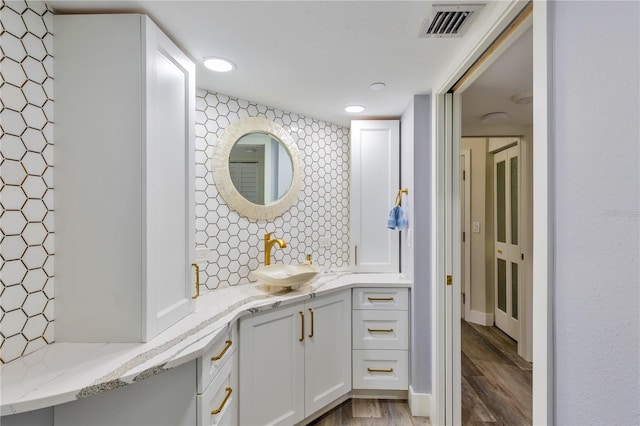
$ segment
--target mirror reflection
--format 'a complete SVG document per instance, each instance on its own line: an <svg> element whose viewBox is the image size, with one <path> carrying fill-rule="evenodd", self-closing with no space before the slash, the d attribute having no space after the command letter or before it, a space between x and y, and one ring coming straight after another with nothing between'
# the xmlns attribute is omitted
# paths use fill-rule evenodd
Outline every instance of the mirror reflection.
<svg viewBox="0 0 640 426"><path fill-rule="evenodd" d="M259 205L268 205L276 202L285 196L292 184L293 172L292 159L285 145L271 134L258 132L253 132L243 136L236 141L231 150L229 157L229 169L231 180L237 191L246 199L252 203Z"/></svg>

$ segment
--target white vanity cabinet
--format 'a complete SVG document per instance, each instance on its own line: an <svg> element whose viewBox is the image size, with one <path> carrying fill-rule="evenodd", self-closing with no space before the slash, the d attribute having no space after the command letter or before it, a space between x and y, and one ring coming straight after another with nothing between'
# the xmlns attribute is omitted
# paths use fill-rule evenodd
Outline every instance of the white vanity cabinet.
<svg viewBox="0 0 640 426"><path fill-rule="evenodd" d="M408 363L409 319L408 309L409 303L409 293L407 288L358 288L353 290L353 389L402 390L408 390Z"/></svg>
<svg viewBox="0 0 640 426"><path fill-rule="evenodd" d="M400 269L399 243L400 239L398 231L391 230L386 227L388 216L395 200L400 183L400 159L399 120L353 120L351 125L351 264L356 272L374 272L397 273Z"/></svg>
<svg viewBox="0 0 640 426"><path fill-rule="evenodd" d="M339 293L244 318L240 323L240 424L247 425L295 424L347 393L351 390L351 291L344 291Z"/></svg>
<svg viewBox="0 0 640 426"><path fill-rule="evenodd" d="M238 398L239 394L238 383L238 355L237 326L234 322L233 327L222 337L218 339L205 354L197 360L197 426L227 426L238 425Z"/></svg>
<svg viewBox="0 0 640 426"><path fill-rule="evenodd" d="M146 342L193 311L194 280L191 269L195 247L194 240L195 66L148 17L136 14L55 15L56 109L55 130L56 186L56 342Z"/></svg>

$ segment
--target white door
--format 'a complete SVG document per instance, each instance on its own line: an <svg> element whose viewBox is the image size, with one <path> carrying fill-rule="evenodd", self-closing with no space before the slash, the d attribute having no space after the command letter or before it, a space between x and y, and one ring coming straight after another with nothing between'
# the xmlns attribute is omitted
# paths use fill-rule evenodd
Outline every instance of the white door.
<svg viewBox="0 0 640 426"><path fill-rule="evenodd" d="M195 203L194 198L195 136L195 66L166 35L161 32L149 19L145 19L147 48L146 64L147 68L146 187L146 230L146 283L147 287L146 310L146 327L143 338L146 341L180 320L193 310L194 280L191 276L191 265L195 257Z"/></svg>
<svg viewBox="0 0 640 426"><path fill-rule="evenodd" d="M240 425L294 425L305 417L304 409L305 355L304 341L306 337L304 322L309 320L308 312L304 313L304 305L300 304L246 318L240 321L240 365L239 369L240 379Z"/></svg>
<svg viewBox="0 0 640 426"><path fill-rule="evenodd" d="M351 391L351 290L327 297L323 297L305 304L305 314L309 317L305 324L305 416L309 416L318 410Z"/></svg>
<svg viewBox="0 0 640 426"><path fill-rule="evenodd" d="M519 312L518 305L521 269L521 252L519 244L520 210L520 164L519 145L494 154L494 187L495 259L495 325L517 341L519 337Z"/></svg>
<svg viewBox="0 0 640 426"><path fill-rule="evenodd" d="M387 228L387 220L400 186L399 159L399 120L353 120L351 125L351 262L356 272L376 272L395 273L399 272L399 232Z"/></svg>
<svg viewBox="0 0 640 426"><path fill-rule="evenodd" d="M436 364L444 367L434 371L437 390L434 395L435 418L431 421L435 424L457 425L461 423L461 350L460 335L461 331L460 310L460 276L453 271L460 271L461 234L460 203L460 129L461 109L460 94L447 92L438 106L444 113L443 132L441 136L445 142L436 147L436 156L444 162L437 163L436 178L436 197L444 202L436 203L435 209L436 219L436 242L440 242L437 247L435 268L437 280L435 292L437 299L445 302L441 306L436 305L436 321L445 325L436 329L435 348Z"/></svg>

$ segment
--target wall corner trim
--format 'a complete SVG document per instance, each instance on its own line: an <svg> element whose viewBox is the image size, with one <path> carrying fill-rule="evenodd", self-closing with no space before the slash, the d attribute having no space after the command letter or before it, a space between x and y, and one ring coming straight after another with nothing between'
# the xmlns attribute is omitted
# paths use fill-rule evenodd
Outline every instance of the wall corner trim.
<svg viewBox="0 0 640 426"><path fill-rule="evenodd" d="M415 393L411 385L409 387L409 398L408 402L412 416L430 417L431 413L432 398L431 394L421 393Z"/></svg>

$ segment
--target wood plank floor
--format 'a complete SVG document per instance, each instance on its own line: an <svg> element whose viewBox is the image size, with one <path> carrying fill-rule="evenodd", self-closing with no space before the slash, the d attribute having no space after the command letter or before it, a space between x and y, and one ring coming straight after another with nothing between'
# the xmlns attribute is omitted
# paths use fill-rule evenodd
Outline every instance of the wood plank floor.
<svg viewBox="0 0 640 426"><path fill-rule="evenodd" d="M406 400L351 399L350 399L322 416L311 423L309 425L322 426L343 426L347 425L362 426L390 426L431 425L428 417L412 417Z"/></svg>
<svg viewBox="0 0 640 426"><path fill-rule="evenodd" d="M532 364L526 361L518 355L516 342L495 327L486 327L462 321L462 425L532 425Z"/></svg>
<svg viewBox="0 0 640 426"><path fill-rule="evenodd" d="M495 327L484 327L462 321L462 351L461 356L462 366L462 424L471 426L490 425L500 425L511 426L532 424L532 364L526 361L518 355L516 342ZM428 417L412 417L407 402L403 400L352 399L345 402L309 424L319 426L380 426L431 425Z"/></svg>

